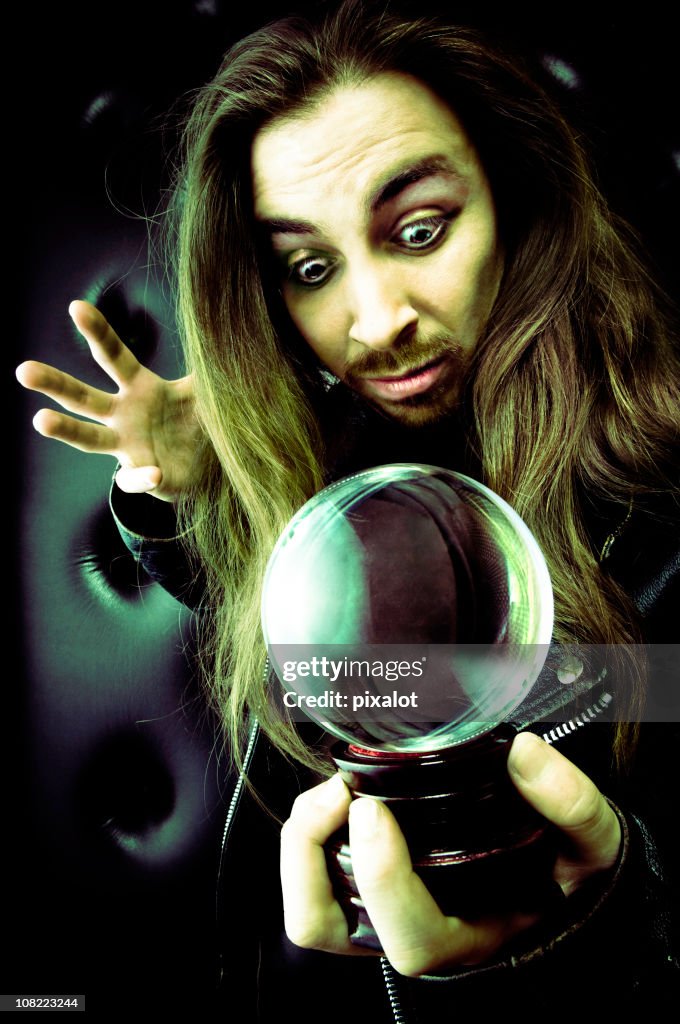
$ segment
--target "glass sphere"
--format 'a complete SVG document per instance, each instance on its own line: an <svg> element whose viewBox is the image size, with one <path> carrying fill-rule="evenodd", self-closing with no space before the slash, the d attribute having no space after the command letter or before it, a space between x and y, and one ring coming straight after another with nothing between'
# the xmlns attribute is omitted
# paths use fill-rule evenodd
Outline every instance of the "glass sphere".
<svg viewBox="0 0 680 1024"><path fill-rule="evenodd" d="M355 745L383 751L410 752L434 751L464 742L497 726L523 701L543 667L553 628L553 592L546 564L532 533L508 504L484 485L453 471L419 464L383 465L342 479L321 490L297 512L279 539L270 558L263 585L262 626L271 663L282 684L281 701L295 718L313 718L327 731Z"/></svg>

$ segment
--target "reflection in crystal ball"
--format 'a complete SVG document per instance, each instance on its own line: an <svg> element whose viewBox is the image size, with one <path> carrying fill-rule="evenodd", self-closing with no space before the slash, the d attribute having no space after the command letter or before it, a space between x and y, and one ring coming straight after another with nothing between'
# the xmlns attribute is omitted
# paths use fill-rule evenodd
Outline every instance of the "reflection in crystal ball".
<svg viewBox="0 0 680 1024"><path fill-rule="evenodd" d="M552 588L543 556L530 531L508 504L483 485L463 475L440 468L415 464L384 465L341 479L319 492L295 515L279 539L269 562L263 586L262 625L270 660L282 684L282 701L295 718L312 718L333 734L359 746L400 752L435 750L460 743L495 727L522 702L543 667L552 631L553 611Z"/></svg>

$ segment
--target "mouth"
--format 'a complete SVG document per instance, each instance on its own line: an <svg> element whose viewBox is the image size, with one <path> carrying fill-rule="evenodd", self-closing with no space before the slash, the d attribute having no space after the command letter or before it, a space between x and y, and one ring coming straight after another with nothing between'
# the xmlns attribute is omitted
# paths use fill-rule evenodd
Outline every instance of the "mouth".
<svg viewBox="0 0 680 1024"><path fill-rule="evenodd" d="M398 375L381 377L365 377L361 379L367 390L384 398L397 400L425 392L436 383L444 372L447 362L447 355L442 355L433 360L410 369Z"/></svg>

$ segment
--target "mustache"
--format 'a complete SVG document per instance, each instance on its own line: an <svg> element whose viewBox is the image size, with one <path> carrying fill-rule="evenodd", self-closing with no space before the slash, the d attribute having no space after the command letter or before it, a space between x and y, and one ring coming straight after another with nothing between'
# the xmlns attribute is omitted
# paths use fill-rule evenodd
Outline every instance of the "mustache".
<svg viewBox="0 0 680 1024"><path fill-rule="evenodd" d="M414 337L407 339L401 344L384 351L368 350L351 362L345 364L342 379L347 382L365 377L400 376L411 370L433 362L445 355L454 358L462 370L465 363L464 353L459 343L449 335L439 334L426 339Z"/></svg>

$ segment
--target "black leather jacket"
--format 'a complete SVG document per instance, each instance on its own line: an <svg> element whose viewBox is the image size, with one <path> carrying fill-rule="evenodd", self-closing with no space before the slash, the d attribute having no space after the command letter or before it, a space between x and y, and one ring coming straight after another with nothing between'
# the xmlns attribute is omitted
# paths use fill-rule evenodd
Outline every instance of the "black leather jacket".
<svg viewBox="0 0 680 1024"><path fill-rule="evenodd" d="M398 975L384 958L343 957L295 948L284 934L278 874L278 819L286 819L296 794L316 782L285 761L253 725L247 755L248 776L274 816L264 810L240 779L232 779L224 831L218 894L220 981L209 1002L228 1013L243 1007L234 1019L270 1022L289 1015L297 1021L343 1022L353 1015L373 1021L420 1022L460 1019L461 1013L482 1011L484 1018L511 1005L531 1003L533 1013L572 1018L584 1004L591 1012L663 1007L670 993L680 987L677 926L678 876L676 828L671 811L679 779L674 757L680 735L678 724L642 724L636 762L625 777L617 777L611 766L612 725L598 721L553 737L564 754L584 769L611 801L620 819L624 838L619 861L613 870L555 906L543 923L517 940L490 963L437 978L407 979ZM651 643L673 643L680 577L677 517L671 506L660 517L635 507L630 515L594 518L593 542L607 551L607 563L633 595ZM111 505L124 541L151 577L186 602L194 602L200 583L188 583L181 548L174 536L173 510L150 498L125 496L114 487ZM545 731L538 722L529 726L539 733ZM364 464L369 464L373 453L366 451Z"/></svg>

